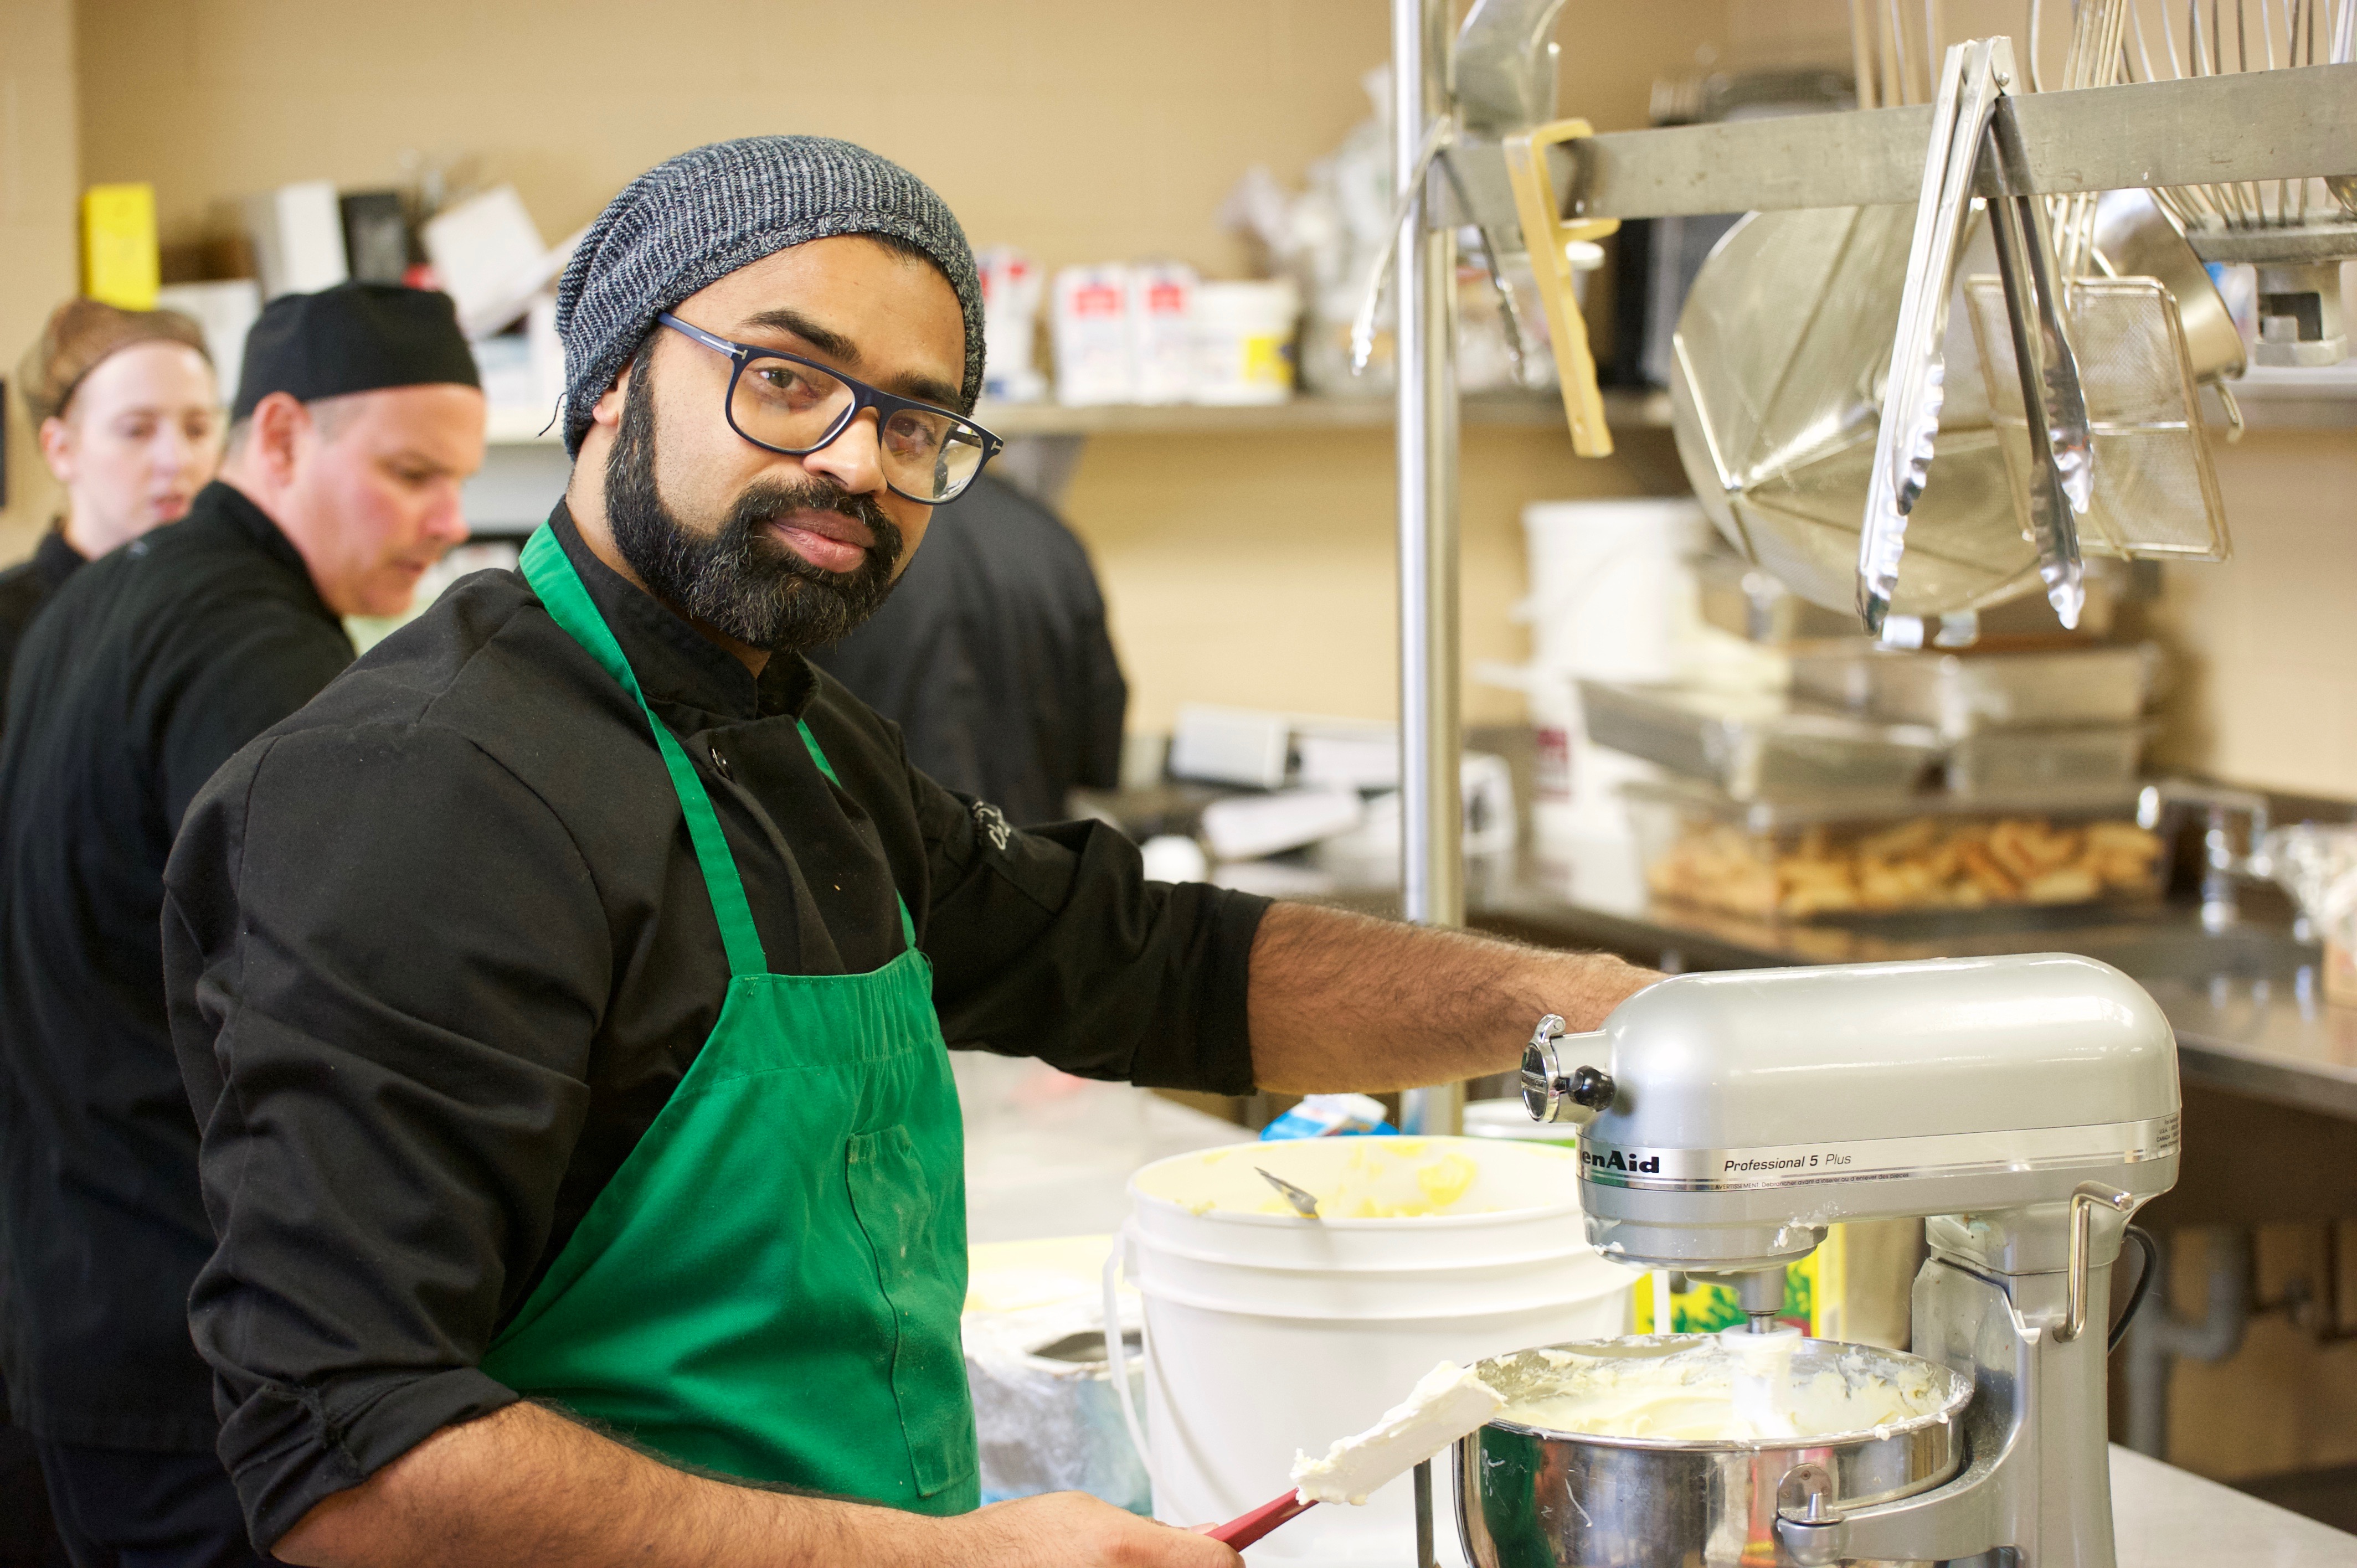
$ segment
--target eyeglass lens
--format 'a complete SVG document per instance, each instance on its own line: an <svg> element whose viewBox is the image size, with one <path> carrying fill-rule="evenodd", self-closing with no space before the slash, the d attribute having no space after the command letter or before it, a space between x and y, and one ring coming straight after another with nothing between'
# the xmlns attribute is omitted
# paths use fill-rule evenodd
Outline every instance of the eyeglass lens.
<svg viewBox="0 0 2357 1568"><path fill-rule="evenodd" d="M732 421L742 435L767 446L804 452L824 443L855 401L850 386L816 368L780 359L755 357L737 379L731 407ZM978 471L987 453L977 429L945 413L903 408L883 413L877 437L885 478L897 489L920 500L942 499L957 494Z"/></svg>

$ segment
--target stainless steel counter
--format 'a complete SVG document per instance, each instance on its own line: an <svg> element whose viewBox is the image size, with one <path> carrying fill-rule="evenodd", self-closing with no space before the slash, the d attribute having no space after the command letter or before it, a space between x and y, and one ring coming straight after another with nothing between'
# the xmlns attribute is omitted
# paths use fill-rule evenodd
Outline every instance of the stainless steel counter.
<svg viewBox="0 0 2357 1568"><path fill-rule="evenodd" d="M2357 1009L2327 1005L2317 992L2312 969L2289 983L2217 976L2200 983L2162 975L2138 977L2162 1005L2178 1035L2181 1074L2188 1082L2206 1083L2292 1107L2357 1120Z"/></svg>
<svg viewBox="0 0 2357 1568"><path fill-rule="evenodd" d="M2112 963L2140 982L2159 1001L2178 1033L2183 1079L2303 1110L2357 1120L2357 1010L2326 1005L2317 983L2318 950L2264 922L2206 932L2190 909L2174 906L2116 909L2027 909L1892 917L1853 924L1813 924L1744 918L1653 900L1628 871L1607 864L1545 863L1522 856L1480 865L1469 884L1469 920L1479 927L1555 946L1604 948L1676 969L1739 968L2060 950L2081 953Z"/></svg>
<svg viewBox="0 0 2357 1568"><path fill-rule="evenodd" d="M2115 1445L2110 1454L2118 1564L2123 1568L2348 1568L2357 1564L2357 1538L2154 1459Z"/></svg>

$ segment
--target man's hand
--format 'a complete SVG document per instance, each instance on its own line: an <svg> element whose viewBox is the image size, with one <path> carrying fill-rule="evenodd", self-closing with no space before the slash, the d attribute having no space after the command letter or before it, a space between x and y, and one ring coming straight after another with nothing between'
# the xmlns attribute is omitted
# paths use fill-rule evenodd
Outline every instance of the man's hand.
<svg viewBox="0 0 2357 1568"><path fill-rule="evenodd" d="M1083 1493L1055 1493L994 1505L945 1522L952 1541L943 1558L953 1568L1240 1568L1242 1558L1232 1549L1198 1533L1144 1520Z"/></svg>
<svg viewBox="0 0 2357 1568"><path fill-rule="evenodd" d="M1625 998L1665 977L1612 956L1536 949L1460 931L1421 928L1303 905L1279 903L1265 912L1251 951L1247 1004L1255 1082L1282 1092L1378 1091L1454 1081L1512 1069L1541 1016L1561 1015L1571 1031L1593 1030Z"/></svg>
<svg viewBox="0 0 2357 1568"><path fill-rule="evenodd" d="M930 1519L878 1506L759 1490L677 1470L542 1407L519 1403L474 1421L441 1430L353 1488L328 1497L270 1548L278 1561L317 1568L391 1568L429 1563L438 1568L1241 1568L1236 1552L1200 1535L1145 1520L1082 1494L1057 1494L1003 1504L954 1519Z"/></svg>

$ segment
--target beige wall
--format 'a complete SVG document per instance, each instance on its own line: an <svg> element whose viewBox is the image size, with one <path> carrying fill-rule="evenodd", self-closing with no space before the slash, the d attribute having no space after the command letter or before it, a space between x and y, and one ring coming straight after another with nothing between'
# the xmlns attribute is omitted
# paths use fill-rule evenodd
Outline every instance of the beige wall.
<svg viewBox="0 0 2357 1568"><path fill-rule="evenodd" d="M2185 656L2175 761L2249 784L2339 797L2357 796L2357 432L2251 432L2239 446L2213 447L2234 544L2233 559L2222 565L2169 568L2160 621Z"/></svg>
<svg viewBox="0 0 2357 1568"><path fill-rule="evenodd" d="M821 0L423 0L392 8L283 0L85 0L77 7L83 59L83 156L89 178L154 180L167 243L190 245L220 224L222 199L290 179L328 177L348 187L395 181L406 153L469 160L483 181L513 180L550 240L586 223L627 179L668 154L722 136L794 130L847 136L905 163L940 188L978 243L1019 242L1050 264L1160 253L1229 271L1243 258L1213 224L1217 208L1243 170L1257 161L1289 181L1368 112L1359 77L1388 58L1387 7L1372 0L905 0L887 14ZM1725 0L1659 0L1643 7L1609 6L1565 35L1566 102L1607 126L1641 124L1652 76L1727 46Z"/></svg>
<svg viewBox="0 0 2357 1568"><path fill-rule="evenodd" d="M55 511L58 492L39 456L16 393L16 363L51 309L75 289L78 265L76 196L79 186L72 7L69 0L0 0L0 372L12 387L0 420L4 420L8 486L5 507L0 507L0 562L27 553Z"/></svg>

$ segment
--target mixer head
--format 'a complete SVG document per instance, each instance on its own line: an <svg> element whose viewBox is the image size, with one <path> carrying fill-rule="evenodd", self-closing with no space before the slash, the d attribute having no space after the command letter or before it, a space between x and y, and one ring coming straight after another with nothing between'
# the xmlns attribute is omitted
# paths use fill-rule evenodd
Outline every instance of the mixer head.
<svg viewBox="0 0 2357 1568"><path fill-rule="evenodd" d="M2065 1215L2081 1183L2101 1180L2141 1201L2174 1185L2179 1103L2174 1037L2157 1004L2127 976L2092 959L2050 954L1696 974L1667 980L1624 1002L1595 1034L1535 1038L1525 1060L1524 1098L1537 1117L1581 1122L1582 1197L1589 1240L1604 1254L1641 1266L1734 1275L1771 1271L1808 1254L1834 1221L2050 1210Z"/></svg>

